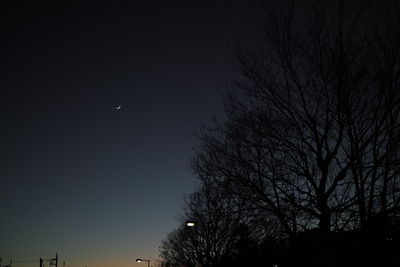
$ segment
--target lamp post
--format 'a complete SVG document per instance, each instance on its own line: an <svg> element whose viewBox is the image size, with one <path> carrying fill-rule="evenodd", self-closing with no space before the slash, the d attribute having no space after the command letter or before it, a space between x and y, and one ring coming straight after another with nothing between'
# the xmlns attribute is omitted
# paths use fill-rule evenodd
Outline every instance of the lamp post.
<svg viewBox="0 0 400 267"><path fill-rule="evenodd" d="M148 267L150 267L150 260L142 259L138 258L137 260L136 258L136 262L141 263L139 262L147 261L148 263Z"/></svg>

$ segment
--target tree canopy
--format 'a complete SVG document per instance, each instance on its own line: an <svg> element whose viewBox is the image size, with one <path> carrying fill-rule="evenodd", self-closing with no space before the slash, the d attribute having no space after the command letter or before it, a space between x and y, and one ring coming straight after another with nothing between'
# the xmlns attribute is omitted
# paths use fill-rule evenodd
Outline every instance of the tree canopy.
<svg viewBox="0 0 400 267"><path fill-rule="evenodd" d="M223 206L216 206L216 211L221 215L231 210L235 217L228 220L250 227L249 239L259 245L267 240L274 240L274 246L278 246L304 233L315 231L325 236L331 233L380 231L383 239L387 239L399 224L400 212L399 154L400 150L400 38L399 9L395 7L387 8L362 1L314 1L303 6L292 6L286 10L273 12L268 9L267 19L259 46L252 48L239 44L234 50L240 74L234 81L224 100L226 119L216 121L212 126L199 129L196 134L199 141L191 161L191 169L203 184L202 190L193 194L192 198L198 201L187 203L188 215L203 219L210 218L214 225L214 236L230 245L241 238L237 231L229 231L229 239L217 237L218 230L231 230L219 216L206 217L214 206L207 206L209 193ZM207 239L208 229L197 228L202 239ZM223 266L209 260L204 266ZM194 206L202 212L200 218L195 216ZM227 248L221 255L232 256Z"/></svg>

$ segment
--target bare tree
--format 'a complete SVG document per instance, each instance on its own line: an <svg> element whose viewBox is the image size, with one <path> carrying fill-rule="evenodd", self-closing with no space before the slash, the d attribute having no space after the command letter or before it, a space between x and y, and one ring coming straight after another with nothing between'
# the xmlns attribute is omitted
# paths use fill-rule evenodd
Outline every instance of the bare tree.
<svg viewBox="0 0 400 267"><path fill-rule="evenodd" d="M204 267L220 265L224 258L230 257L234 250L235 244L240 236L242 227L248 219L248 217L243 216L234 199L225 196L220 189L213 184L203 184L199 190L190 195L186 202L185 208L183 213L180 217L181 225L178 229L171 233L162 243L160 249L162 258L167 262L175 266L195 266L199 265ZM195 226L189 227L184 224L187 220L194 221Z"/></svg>
<svg viewBox="0 0 400 267"><path fill-rule="evenodd" d="M214 127L201 129L198 133L200 144L192 160L192 168L202 181L213 181L249 203L248 208L279 222L281 228L288 235L317 226L325 234L333 229L352 229L363 226L373 213L399 214L399 192L398 177L400 89L399 84L399 38L396 24L379 21L375 7L360 1L334 1L316 1L302 9L293 6L283 13L270 13L262 45L256 49L238 48L236 54L242 76L235 81L235 87L240 89L239 93L230 93L226 100L226 121L216 122Z"/></svg>

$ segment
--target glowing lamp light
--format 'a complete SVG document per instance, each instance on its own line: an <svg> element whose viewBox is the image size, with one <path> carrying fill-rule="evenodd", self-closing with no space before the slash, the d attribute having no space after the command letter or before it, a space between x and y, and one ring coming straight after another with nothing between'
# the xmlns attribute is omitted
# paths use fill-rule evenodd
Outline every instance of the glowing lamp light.
<svg viewBox="0 0 400 267"><path fill-rule="evenodd" d="M140 263L145 261L146 262L148 263L148 267L150 267L150 260L148 260L139 258L135 260L137 261L136 262Z"/></svg>
<svg viewBox="0 0 400 267"><path fill-rule="evenodd" d="M195 226L195 222L191 221L187 221L186 224L186 226L190 227L194 227Z"/></svg>

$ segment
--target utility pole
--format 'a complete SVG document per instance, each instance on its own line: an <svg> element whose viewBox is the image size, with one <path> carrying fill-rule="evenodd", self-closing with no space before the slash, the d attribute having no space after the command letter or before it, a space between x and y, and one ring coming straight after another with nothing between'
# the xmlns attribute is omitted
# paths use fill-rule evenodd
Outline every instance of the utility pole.
<svg viewBox="0 0 400 267"><path fill-rule="evenodd" d="M57 252L55 258L46 259L40 258L39 265L39 267L44 267L44 262L49 262L48 266L53 266L58 267L58 254Z"/></svg>
<svg viewBox="0 0 400 267"><path fill-rule="evenodd" d="M58 253L56 253L56 257L52 259L50 259L50 264L48 265L52 265L56 267L58 266Z"/></svg>
<svg viewBox="0 0 400 267"><path fill-rule="evenodd" d="M10 259L10 263L5 265L2 265L2 258L0 258L0 267L11 267L12 263L12 259Z"/></svg>

